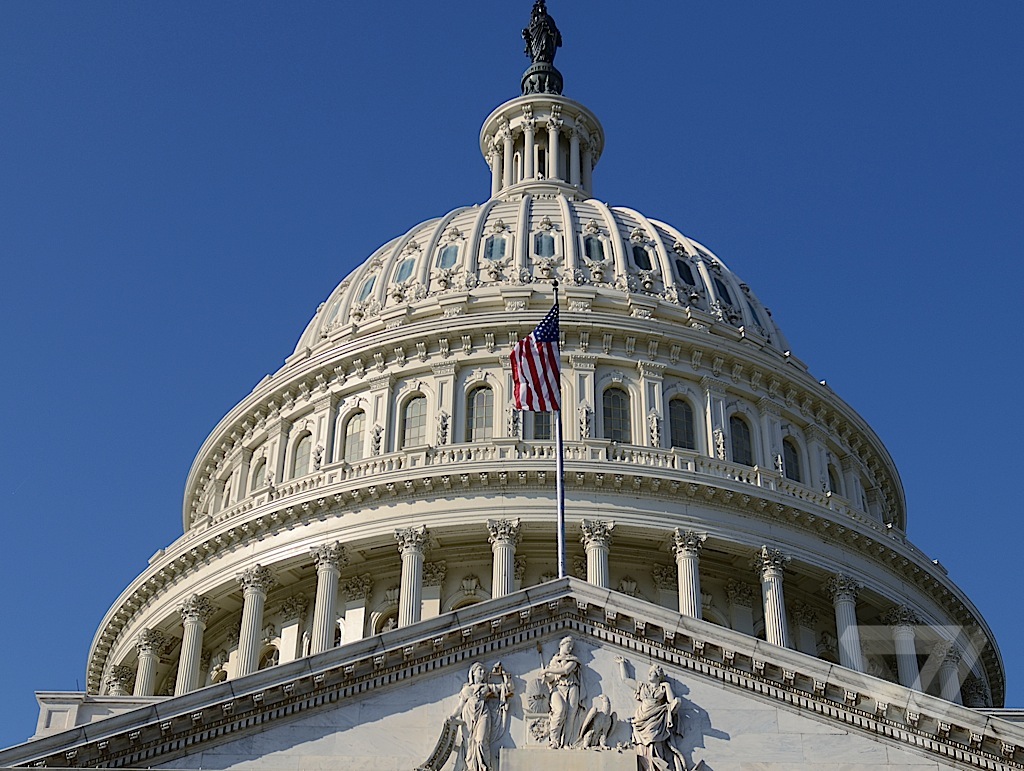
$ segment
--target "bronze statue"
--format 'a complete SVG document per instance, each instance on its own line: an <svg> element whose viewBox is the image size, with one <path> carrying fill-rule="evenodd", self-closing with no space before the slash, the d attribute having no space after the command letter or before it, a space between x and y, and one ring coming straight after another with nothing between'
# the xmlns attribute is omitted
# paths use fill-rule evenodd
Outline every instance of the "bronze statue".
<svg viewBox="0 0 1024 771"><path fill-rule="evenodd" d="M543 63L552 64L556 53L556 49L562 45L561 37L553 18L547 13L545 0L536 0L532 9L530 25L521 32L526 43L525 53L530 56L533 63Z"/></svg>

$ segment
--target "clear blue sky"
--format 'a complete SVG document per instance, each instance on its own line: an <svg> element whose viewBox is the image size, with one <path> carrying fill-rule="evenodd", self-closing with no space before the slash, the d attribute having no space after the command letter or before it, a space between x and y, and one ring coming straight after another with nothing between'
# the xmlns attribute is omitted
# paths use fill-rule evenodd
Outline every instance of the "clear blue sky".
<svg viewBox="0 0 1024 771"><path fill-rule="evenodd" d="M80 689L89 642L105 610L157 550L181 534L181 490L195 451L219 418L290 353L307 320L339 280L380 244L426 218L487 197L490 177L476 146L480 123L493 107L517 94L530 2L62 2L7 0L0 4L0 282L3 544L0 577L9 644L0 661L0 746L20 742L35 730L34 690ZM1016 587L1021 538L1021 247L1024 242L1024 4L1018 1L864 0L857 2L549 2L566 42L558 58L568 95L591 107L605 124L608 145L594 176L597 197L669 221L716 251L773 310L796 354L870 422L894 455L906 487L912 541L943 564L991 622L1007 663L1010 706L1024 706L1024 625Z"/></svg>

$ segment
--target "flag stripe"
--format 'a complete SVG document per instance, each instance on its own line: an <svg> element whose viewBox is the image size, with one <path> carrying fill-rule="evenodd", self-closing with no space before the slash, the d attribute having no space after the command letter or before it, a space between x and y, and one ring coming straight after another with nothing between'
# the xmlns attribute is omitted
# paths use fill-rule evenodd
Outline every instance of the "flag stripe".
<svg viewBox="0 0 1024 771"><path fill-rule="evenodd" d="M533 332L514 346L510 359L514 386L513 391L515 407L522 410L542 412L558 411L560 407L560 371L558 309L555 305Z"/></svg>

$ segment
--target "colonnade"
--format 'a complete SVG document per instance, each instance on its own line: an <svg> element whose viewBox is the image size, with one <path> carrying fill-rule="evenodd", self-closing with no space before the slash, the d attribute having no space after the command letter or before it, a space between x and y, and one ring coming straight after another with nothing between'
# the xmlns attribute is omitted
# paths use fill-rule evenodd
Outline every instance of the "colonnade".
<svg viewBox="0 0 1024 771"><path fill-rule="evenodd" d="M339 590L347 602L345 616L361 637L372 580L368 574L340 582L341 573L348 561L344 545L335 541L310 550L316 569L316 593L311 627L303 654L315 655L335 646ZM760 581L765 640L770 643L818 655L815 637L816 612L800 600L793 604L796 640L792 640L785 596L785 573L791 558L778 549L765 545L754 554L751 564ZM425 585L429 585L434 601L429 612L440 612L440 587L445 563L424 564L432 539L427 527L421 526L396 529L394 535L401 561L401 577L397 595L397 626L403 627L421 620ZM243 601L233 676L240 677L257 671L263 644L263 618L267 594L277 583L269 568L256 564L238 575ZM823 586L833 603L839 664L864 673L866 666L856 609L861 584L848 575L834 574ZM182 633L174 695L186 694L200 686L204 630L215 609L209 599L196 593L179 605ZM669 546L675 558L675 588L680 614L699 619L703 616L699 565L707 535L677 528L669 533ZM138 664L136 670L123 666L113 667L107 677L108 694L126 695L134 675L133 696L153 696L160 654L173 647L174 638L156 629L143 629L137 639ZM521 537L520 519L488 519L487 526L492 553L491 598L498 598L514 592L521 567L515 556ZM922 620L910 608L900 605L883 614L882 622L890 627L900 684L921 691L916 634ZM586 552L586 580L597 587L610 588L609 560L615 523L609 520L582 519L580 540ZM934 652L942 698L961 703L959 668L962 650L945 640ZM754 597L749 586L731 580L728 595L734 612L730 622L735 629L752 634Z"/></svg>

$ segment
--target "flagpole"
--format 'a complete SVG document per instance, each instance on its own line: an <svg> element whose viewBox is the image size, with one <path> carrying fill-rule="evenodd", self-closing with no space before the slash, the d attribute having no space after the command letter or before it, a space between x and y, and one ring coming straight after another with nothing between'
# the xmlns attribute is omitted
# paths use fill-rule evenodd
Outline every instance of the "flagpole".
<svg viewBox="0 0 1024 771"><path fill-rule="evenodd" d="M566 564L565 523L564 459L562 432L562 405L561 394L559 394L559 408L556 412L555 419L556 463L557 531L558 565L558 578L563 578L567 575ZM554 291L554 303L557 308L559 302L558 283L556 279L553 283ZM560 344L558 348L560 360Z"/></svg>

